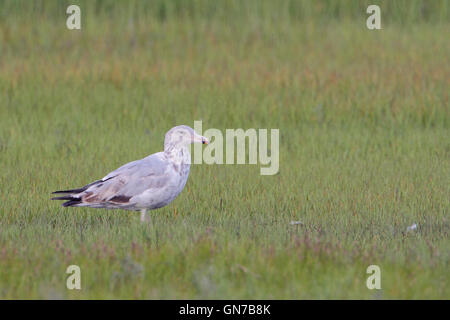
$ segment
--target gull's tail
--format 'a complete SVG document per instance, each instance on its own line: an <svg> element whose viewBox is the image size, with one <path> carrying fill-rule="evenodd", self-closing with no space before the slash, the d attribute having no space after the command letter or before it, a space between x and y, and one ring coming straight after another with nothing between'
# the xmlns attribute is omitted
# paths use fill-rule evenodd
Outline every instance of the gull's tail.
<svg viewBox="0 0 450 320"><path fill-rule="evenodd" d="M82 202L81 198L69 195L70 196L54 197L50 199L53 200L68 200L61 205L64 207L75 206L82 203Z"/></svg>
<svg viewBox="0 0 450 320"><path fill-rule="evenodd" d="M80 188L76 189L65 190L61 190L53 192L51 193L54 194L69 194L64 196L56 197L51 198L51 200L69 200L62 204L62 206L67 207L72 206L76 206L82 203L82 199L78 195L86 190L93 185L97 184L103 181L99 180Z"/></svg>

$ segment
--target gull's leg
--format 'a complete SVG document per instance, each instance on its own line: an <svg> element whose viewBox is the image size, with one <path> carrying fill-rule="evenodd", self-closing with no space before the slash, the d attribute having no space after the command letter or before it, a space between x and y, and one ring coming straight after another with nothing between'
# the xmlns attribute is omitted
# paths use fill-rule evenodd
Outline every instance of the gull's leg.
<svg viewBox="0 0 450 320"><path fill-rule="evenodd" d="M141 213L140 220L142 222L150 222L150 220L148 216L147 215L147 209L141 209Z"/></svg>

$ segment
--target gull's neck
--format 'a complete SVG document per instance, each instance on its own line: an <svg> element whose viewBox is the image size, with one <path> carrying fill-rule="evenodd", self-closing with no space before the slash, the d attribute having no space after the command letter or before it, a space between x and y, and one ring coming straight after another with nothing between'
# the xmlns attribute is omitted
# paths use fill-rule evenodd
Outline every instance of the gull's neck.
<svg viewBox="0 0 450 320"><path fill-rule="evenodd" d="M183 145L168 145L170 146L165 146L164 153L167 158L173 163L178 165L182 164L186 164L190 165L191 158L190 153L189 146Z"/></svg>

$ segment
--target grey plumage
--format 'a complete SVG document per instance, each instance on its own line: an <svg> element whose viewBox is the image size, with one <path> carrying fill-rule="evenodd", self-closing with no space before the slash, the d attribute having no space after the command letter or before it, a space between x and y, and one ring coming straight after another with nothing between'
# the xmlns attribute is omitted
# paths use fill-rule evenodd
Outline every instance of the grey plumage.
<svg viewBox="0 0 450 320"><path fill-rule="evenodd" d="M187 181L190 169L190 161L189 144L193 142L207 142L206 138L197 134L188 126L179 126L171 129L166 135L164 145L164 152L158 152L140 160L130 162L111 172L103 178L81 188L52 192L65 195L52 198L52 200L67 200L62 206L102 208L115 208L131 210L140 210L155 209L165 206L175 199L184 187Z"/></svg>

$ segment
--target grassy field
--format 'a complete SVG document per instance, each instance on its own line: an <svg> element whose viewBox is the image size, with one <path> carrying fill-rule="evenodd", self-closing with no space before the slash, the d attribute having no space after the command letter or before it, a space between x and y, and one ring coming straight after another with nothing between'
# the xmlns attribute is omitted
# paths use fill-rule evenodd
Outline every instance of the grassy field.
<svg viewBox="0 0 450 320"><path fill-rule="evenodd" d="M82 9L82 30L70 32L65 25L67 1L0 1L0 299L98 298L145 299L195 298L320 299L449 299L450 132L449 83L450 76L449 1L381 1L383 30L369 31L365 24L367 2L345 1L154 1L150 2L76 1ZM258 165L193 165L186 188L170 206L151 212L153 225L140 224L138 212L63 207L49 200L54 190L83 186L123 164L162 150L165 131L178 124L193 125L194 120L203 120L203 128L280 128L280 172L273 176L261 176ZM66 268L73 263L81 267L81 290L66 290ZM366 267L375 264L381 267L381 291L366 288ZM406 231L415 222L417 230Z"/></svg>

